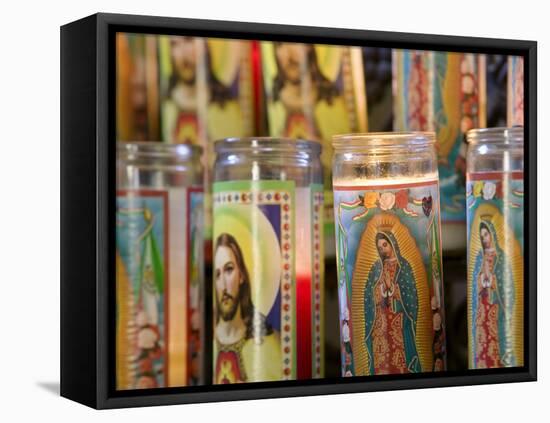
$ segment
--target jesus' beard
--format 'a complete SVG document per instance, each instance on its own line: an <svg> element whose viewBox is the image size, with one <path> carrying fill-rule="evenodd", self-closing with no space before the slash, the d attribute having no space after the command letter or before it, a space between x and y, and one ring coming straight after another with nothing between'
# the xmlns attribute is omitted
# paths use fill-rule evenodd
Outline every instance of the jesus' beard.
<svg viewBox="0 0 550 423"><path fill-rule="evenodd" d="M217 299L217 310L219 314L223 321L227 322L233 320L238 309L239 301L227 293L223 293L221 300ZM226 299L228 303L227 305L223 304Z"/></svg>

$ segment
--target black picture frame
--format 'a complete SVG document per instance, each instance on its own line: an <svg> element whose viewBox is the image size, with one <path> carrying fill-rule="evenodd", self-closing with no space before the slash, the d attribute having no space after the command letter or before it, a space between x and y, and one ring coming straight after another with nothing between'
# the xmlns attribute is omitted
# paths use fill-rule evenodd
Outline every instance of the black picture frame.
<svg viewBox="0 0 550 423"><path fill-rule="evenodd" d="M537 95L537 43L528 41L297 26L98 13L61 27L61 395L96 409L314 395L513 382L535 381L537 377L537 323L536 319L537 271L536 263L537 213L536 185ZM525 260L525 366L516 368L418 374L403 376L379 376L276 382L120 391L114 389L114 304L115 256L114 251L115 167L115 32L127 32L324 43L332 44L516 55L525 59L525 187L526 195L524 256Z"/></svg>

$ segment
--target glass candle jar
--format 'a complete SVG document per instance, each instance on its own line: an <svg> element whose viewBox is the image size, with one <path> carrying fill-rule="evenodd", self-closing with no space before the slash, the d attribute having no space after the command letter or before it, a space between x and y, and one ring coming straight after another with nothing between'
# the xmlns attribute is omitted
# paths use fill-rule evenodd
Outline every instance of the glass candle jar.
<svg viewBox="0 0 550 423"><path fill-rule="evenodd" d="M335 153L333 161L334 210L335 214L342 367L343 376L424 372L444 370L446 365L444 310L441 253L438 173L434 134L430 132L406 132L402 133L376 133L341 135L333 138Z"/></svg>
<svg viewBox="0 0 550 423"><path fill-rule="evenodd" d="M467 158L468 282L467 299L468 309L469 367L474 369L523 366L523 280L524 270L523 251L524 193L523 176L524 156L522 127L508 128L471 129L467 135L469 145Z"/></svg>
<svg viewBox="0 0 550 423"><path fill-rule="evenodd" d="M171 145L148 142L134 143L118 143L117 148L116 248L116 304L117 310L116 333L116 369L117 389L130 389L195 385L203 383L204 302L203 238L202 189L203 171L200 164L201 148L187 145Z"/></svg>
<svg viewBox="0 0 550 423"><path fill-rule="evenodd" d="M323 334L323 279L324 265L323 242L323 183L320 156L321 147L318 142L278 138L244 138L222 140L215 143L216 156L213 192L214 343L213 369L214 383L250 382L272 380L305 379L323 376L324 339Z"/></svg>

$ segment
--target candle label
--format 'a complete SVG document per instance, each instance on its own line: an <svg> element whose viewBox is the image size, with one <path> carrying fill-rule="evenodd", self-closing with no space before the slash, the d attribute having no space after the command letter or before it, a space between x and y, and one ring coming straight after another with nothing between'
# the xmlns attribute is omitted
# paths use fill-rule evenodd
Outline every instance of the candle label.
<svg viewBox="0 0 550 423"><path fill-rule="evenodd" d="M322 375L323 332L322 309L323 272L322 219L322 185L298 189L293 181L232 181L215 183L213 196L214 212L213 238L214 296L214 354L213 359L214 383L228 383L295 379L303 376L308 378Z"/></svg>
<svg viewBox="0 0 550 423"><path fill-rule="evenodd" d="M469 366L474 369L481 368L514 367L523 365L523 225L524 219L523 206L524 190L522 172L512 173L492 172L469 174L467 184L468 226L468 288L467 292L468 310Z"/></svg>
<svg viewBox="0 0 550 423"><path fill-rule="evenodd" d="M415 183L374 186L339 186L336 182L334 189L340 320L342 375L347 376L441 371L446 367L444 308L441 263L439 193L438 180Z"/></svg>
<svg viewBox="0 0 550 423"><path fill-rule="evenodd" d="M485 116L485 92L482 88L484 79L484 63L482 55L458 53L405 50L395 50L393 63L394 99L394 128L400 131L436 131L441 201L441 217L444 222L465 222L466 218L465 194L466 146L464 142L464 134L470 129L484 126Z"/></svg>
<svg viewBox="0 0 550 423"><path fill-rule="evenodd" d="M116 217L117 269L116 305L117 309L116 340L117 389L132 389L190 385L202 383L202 349L204 330L202 321L203 309L203 298L202 289L203 273L201 264L203 260L202 215L202 191L192 188L184 189L117 191Z"/></svg>

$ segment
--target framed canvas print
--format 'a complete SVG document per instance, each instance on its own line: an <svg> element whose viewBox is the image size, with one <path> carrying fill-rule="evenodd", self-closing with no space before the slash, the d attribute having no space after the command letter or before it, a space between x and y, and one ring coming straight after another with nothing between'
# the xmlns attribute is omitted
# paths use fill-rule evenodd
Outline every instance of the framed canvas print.
<svg viewBox="0 0 550 423"><path fill-rule="evenodd" d="M108 408L527 381L536 381L536 147L536 42L109 14L96 14L61 27L61 395L95 408Z"/></svg>

